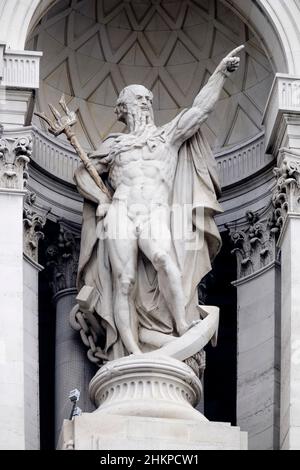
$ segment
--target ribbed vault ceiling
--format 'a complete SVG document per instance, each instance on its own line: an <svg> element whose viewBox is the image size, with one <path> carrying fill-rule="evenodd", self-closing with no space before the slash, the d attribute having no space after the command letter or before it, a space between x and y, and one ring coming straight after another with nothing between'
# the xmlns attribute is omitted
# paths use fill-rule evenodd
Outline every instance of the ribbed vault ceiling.
<svg viewBox="0 0 300 470"><path fill-rule="evenodd" d="M261 129L261 118L273 77L271 67L262 49L245 24L218 0L61 0L42 20L33 33L27 44L28 49L41 50L44 54L41 67L41 85L38 100L38 108L46 110L48 102L57 103L62 93L66 95L70 108L78 113L77 133L85 148L95 148L109 132L123 130L123 126L117 122L113 111L118 94L124 86L134 83L142 83L153 91L156 120L158 124L164 123L176 115L179 110L190 105L198 91L206 82L223 56L239 44L246 44L246 49L242 56L240 70L226 84L216 111L209 118L203 129L211 144L216 150L237 144L257 134Z"/></svg>

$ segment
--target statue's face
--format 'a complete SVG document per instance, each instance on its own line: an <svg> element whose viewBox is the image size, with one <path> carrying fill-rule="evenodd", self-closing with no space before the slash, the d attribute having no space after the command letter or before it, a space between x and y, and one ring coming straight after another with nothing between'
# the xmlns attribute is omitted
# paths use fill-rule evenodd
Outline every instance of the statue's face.
<svg viewBox="0 0 300 470"><path fill-rule="evenodd" d="M142 86L137 85L131 90L131 94L134 95L133 100L133 105L140 108L143 111L149 112L152 108L152 104L153 96L151 92L144 87Z"/></svg>
<svg viewBox="0 0 300 470"><path fill-rule="evenodd" d="M121 92L117 103L116 112L118 116L118 120L127 123L128 119L128 113L135 116L143 114L149 116L149 115L153 118L152 104L153 96L151 91L141 85L132 85L127 87Z"/></svg>

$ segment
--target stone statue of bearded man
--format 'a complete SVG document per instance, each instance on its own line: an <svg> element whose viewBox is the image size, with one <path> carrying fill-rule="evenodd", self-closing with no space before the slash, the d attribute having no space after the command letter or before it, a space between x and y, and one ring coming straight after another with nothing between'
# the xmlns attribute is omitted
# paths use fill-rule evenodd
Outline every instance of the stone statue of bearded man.
<svg viewBox="0 0 300 470"><path fill-rule="evenodd" d="M239 67L239 58L234 56L243 46L228 55L220 64L206 85L196 97L191 108L183 110L169 123L161 127L155 126L152 107L153 94L142 85L130 85L120 93L116 108L118 119L127 125L128 134L110 134L98 150L89 157L113 195L111 200L98 188L83 165L74 173L77 187L85 199L78 283L79 290L88 287L92 293L84 303L85 312L89 314L91 322L98 327L100 357L110 360L130 354L137 354L152 351L185 334L192 323L199 320L197 287L202 278L211 270L211 262L219 251L221 242L214 216L222 211L216 199L220 192L213 155L200 129L217 102L226 78ZM175 216L174 206L181 209L179 218ZM180 237L177 230L190 225L191 231L181 230Z"/></svg>

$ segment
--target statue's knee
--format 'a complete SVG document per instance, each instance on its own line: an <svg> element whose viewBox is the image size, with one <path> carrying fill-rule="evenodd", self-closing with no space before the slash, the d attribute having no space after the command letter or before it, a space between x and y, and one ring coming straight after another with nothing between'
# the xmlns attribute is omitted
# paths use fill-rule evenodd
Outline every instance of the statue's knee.
<svg viewBox="0 0 300 470"><path fill-rule="evenodd" d="M166 270L168 266L169 262L169 255L165 252L157 252L154 257L153 262L155 269L160 270L158 269L162 269Z"/></svg>
<svg viewBox="0 0 300 470"><path fill-rule="evenodd" d="M121 275L119 278L119 286L121 293L125 295L129 295L132 291L134 287L135 282L134 278L127 276Z"/></svg>

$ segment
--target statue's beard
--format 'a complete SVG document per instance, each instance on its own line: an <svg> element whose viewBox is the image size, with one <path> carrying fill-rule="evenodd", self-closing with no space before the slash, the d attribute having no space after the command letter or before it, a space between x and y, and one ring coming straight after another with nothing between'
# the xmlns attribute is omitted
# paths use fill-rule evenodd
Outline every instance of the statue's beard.
<svg viewBox="0 0 300 470"><path fill-rule="evenodd" d="M134 132L139 133L143 132L147 126L154 126L154 121L152 107L149 108L149 110L145 110L138 106L131 106L127 107L127 111L126 120L127 126L130 132Z"/></svg>

